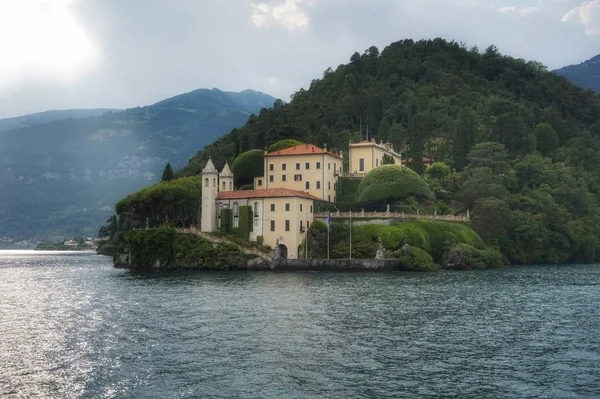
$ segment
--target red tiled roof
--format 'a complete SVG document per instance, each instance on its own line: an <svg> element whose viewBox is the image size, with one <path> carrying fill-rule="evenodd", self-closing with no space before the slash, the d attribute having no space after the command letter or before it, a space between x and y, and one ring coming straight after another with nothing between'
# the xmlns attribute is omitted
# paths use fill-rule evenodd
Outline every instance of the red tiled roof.
<svg viewBox="0 0 600 399"><path fill-rule="evenodd" d="M299 197L312 200L321 201L321 199L306 192L283 188L276 188L272 189L250 190L228 191L222 191L218 193L217 200L239 199L256 198L267 198L290 197Z"/></svg>
<svg viewBox="0 0 600 399"><path fill-rule="evenodd" d="M318 146L311 144L300 144L295 146L265 154L267 156L271 156L294 155L301 155L324 154L328 154L336 157L341 158L339 155L334 153L330 151L326 151Z"/></svg>

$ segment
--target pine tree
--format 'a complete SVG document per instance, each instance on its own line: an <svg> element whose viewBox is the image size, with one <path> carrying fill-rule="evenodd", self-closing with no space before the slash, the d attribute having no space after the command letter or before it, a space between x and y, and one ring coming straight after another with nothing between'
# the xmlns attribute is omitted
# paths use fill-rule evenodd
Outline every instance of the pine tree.
<svg viewBox="0 0 600 399"><path fill-rule="evenodd" d="M161 180L162 182L174 180L174 173L170 163L167 163L167 164L163 172Z"/></svg>

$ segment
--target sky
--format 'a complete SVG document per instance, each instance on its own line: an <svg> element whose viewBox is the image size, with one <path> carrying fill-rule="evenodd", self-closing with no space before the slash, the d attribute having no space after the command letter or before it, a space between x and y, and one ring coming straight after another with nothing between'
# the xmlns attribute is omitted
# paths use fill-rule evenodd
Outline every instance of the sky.
<svg viewBox="0 0 600 399"><path fill-rule="evenodd" d="M493 44L506 54L520 58L540 61L551 69L581 62L600 53L600 0L146 0L0 0L0 118L54 109L81 108L126 108L151 104L168 97L200 88L215 88L237 91L251 89L262 91L287 101L292 93L308 85L328 68L347 62L355 51L362 52L373 44L381 50L392 42L408 38L416 40L440 37L483 49Z"/></svg>

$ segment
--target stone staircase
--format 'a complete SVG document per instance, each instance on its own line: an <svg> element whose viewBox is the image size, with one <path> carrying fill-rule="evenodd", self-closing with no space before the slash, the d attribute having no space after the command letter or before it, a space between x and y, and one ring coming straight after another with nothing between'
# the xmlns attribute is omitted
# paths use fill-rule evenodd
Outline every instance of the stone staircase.
<svg viewBox="0 0 600 399"><path fill-rule="evenodd" d="M218 236L203 232L193 227L189 228L178 228L175 230L179 233L187 233L194 234L210 242L214 245L223 244L225 243L230 244L238 248L242 252L247 255L254 255L261 258L267 262L272 262L272 257L262 252L255 248L247 248L243 247L236 243L224 237Z"/></svg>

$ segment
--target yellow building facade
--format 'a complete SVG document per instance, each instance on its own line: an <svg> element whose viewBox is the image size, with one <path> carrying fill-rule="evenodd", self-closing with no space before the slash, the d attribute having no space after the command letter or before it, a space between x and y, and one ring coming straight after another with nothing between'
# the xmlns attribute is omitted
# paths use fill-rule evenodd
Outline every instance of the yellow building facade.
<svg viewBox="0 0 600 399"><path fill-rule="evenodd" d="M388 155L394 159L394 164L398 165L402 165L402 158L400 154L394 151L392 143L378 143L373 139L370 141L364 141L357 143L350 143L349 148L349 173L357 175L363 175L380 166L383 165L383 161L384 155Z"/></svg>
<svg viewBox="0 0 600 399"><path fill-rule="evenodd" d="M309 194L287 189L264 189L262 190L251 190L228 192L220 192L216 198L217 216L217 228L221 225L220 214L221 209L231 209L233 216L233 228L239 227L239 207L248 206L253 209L253 225L249 240L256 241L259 235L263 237L264 244L279 251L281 257L291 259L303 258L306 250L302 244L313 221L313 211L314 201L319 199Z"/></svg>
<svg viewBox="0 0 600 399"><path fill-rule="evenodd" d="M296 146L265 154L264 176L255 178L254 185L255 190L282 188L306 192L323 201L335 202L338 177L343 172L343 157L341 153L335 153L311 144L301 144Z"/></svg>

